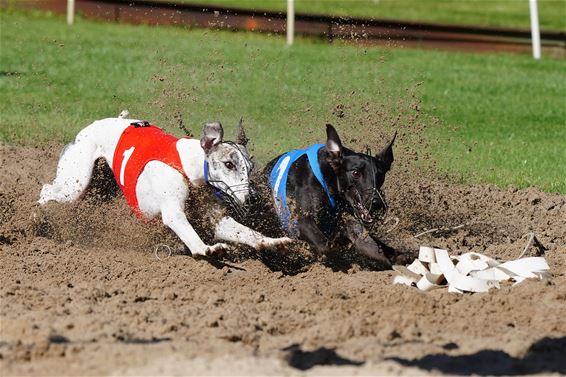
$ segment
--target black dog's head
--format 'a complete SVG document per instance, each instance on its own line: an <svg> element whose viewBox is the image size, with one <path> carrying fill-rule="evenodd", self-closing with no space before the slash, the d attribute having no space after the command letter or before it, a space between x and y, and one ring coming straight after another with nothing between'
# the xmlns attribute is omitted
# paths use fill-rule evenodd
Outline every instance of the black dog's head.
<svg viewBox="0 0 566 377"><path fill-rule="evenodd" d="M365 223L370 223L374 221L375 217L383 215L388 207L380 190L384 182L385 176L390 169L394 159L392 148L395 136L381 152L374 156L368 154L358 153L343 147L337 132L332 125L327 124L327 137L326 148L328 155L328 162L335 172L338 180L338 188L341 197L353 215Z"/></svg>

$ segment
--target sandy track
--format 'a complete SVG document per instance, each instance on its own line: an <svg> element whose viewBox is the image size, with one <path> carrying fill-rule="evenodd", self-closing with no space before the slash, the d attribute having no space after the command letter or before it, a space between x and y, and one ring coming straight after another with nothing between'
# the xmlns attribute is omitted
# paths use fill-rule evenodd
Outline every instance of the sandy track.
<svg viewBox="0 0 566 377"><path fill-rule="evenodd" d="M425 294L409 287L391 285L392 272L374 272L345 257L340 265L323 262L303 263L300 268L278 267L291 274L275 271L279 265L244 256L224 265L175 253L168 259L156 260L152 247L160 241L178 247L177 239L161 226L143 225L133 219L120 197L102 204L88 199L76 205L48 205L49 228L35 226L30 216L42 182L51 180L60 146L37 148L0 146L1 165L0 182L0 366L3 375L200 374L436 374L440 373L461 374L566 373L566 316L566 202L564 196L542 193L537 190L502 190L489 186L460 186L422 180L410 184L397 172L388 178L386 193L400 225L392 231L375 230L386 241L399 249L414 250L421 244L447 247L453 252L477 251L500 258L516 258L526 242L521 236L532 230L543 245L554 277L550 282L527 282L485 294L458 295L439 290ZM449 227L467 223L462 229L428 234L417 240L412 235L434 227Z"/></svg>

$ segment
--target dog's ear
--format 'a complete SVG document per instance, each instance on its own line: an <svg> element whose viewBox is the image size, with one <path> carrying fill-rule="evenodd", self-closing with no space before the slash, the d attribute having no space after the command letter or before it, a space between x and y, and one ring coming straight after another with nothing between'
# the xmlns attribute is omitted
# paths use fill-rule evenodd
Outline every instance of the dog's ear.
<svg viewBox="0 0 566 377"><path fill-rule="evenodd" d="M205 151L207 153L215 146L222 142L224 133L223 128L220 122L214 122L212 123L205 123L203 131L203 135L200 141L201 146Z"/></svg>
<svg viewBox="0 0 566 377"><path fill-rule="evenodd" d="M326 148L328 155L328 161L333 168L336 169L341 165L342 161L343 150L342 144L337 132L334 127L330 124L326 124L327 139L326 144Z"/></svg>
<svg viewBox="0 0 566 377"><path fill-rule="evenodd" d="M397 135L396 131L392 139L384 149L375 156L376 158L384 163L386 170L386 171L390 170L392 164L394 160L393 152L392 148Z"/></svg>
<svg viewBox="0 0 566 377"><path fill-rule="evenodd" d="M246 136L243 124L243 117L241 117L238 125L238 129L236 139L236 143L241 145L245 147L247 144L249 140Z"/></svg>

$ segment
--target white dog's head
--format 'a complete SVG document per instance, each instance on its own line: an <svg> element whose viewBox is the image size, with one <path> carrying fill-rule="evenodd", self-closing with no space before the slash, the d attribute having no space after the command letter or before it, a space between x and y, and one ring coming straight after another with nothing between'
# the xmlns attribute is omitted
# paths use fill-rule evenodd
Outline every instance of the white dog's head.
<svg viewBox="0 0 566 377"><path fill-rule="evenodd" d="M222 126L219 122L208 123L204 125L203 134L200 143L205 153L206 164L205 178L209 184L215 187L224 198L240 207L244 205L250 196L250 176L253 169L253 163L246 148L247 141L241 119L240 121L238 135L235 142L223 141L223 136L224 132Z"/></svg>

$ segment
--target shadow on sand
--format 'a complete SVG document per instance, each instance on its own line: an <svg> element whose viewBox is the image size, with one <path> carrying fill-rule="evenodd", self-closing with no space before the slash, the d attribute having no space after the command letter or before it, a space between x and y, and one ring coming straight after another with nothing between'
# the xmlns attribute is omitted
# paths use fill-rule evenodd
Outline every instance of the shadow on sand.
<svg viewBox="0 0 566 377"><path fill-rule="evenodd" d="M402 365L438 372L456 375L493 375L497 376L506 375L521 375L545 373L557 373L562 375L566 374L566 337L555 338L545 337L532 344L523 358L515 358L503 351L491 350L483 350L473 354L454 356L443 354L428 355L419 359L409 360L397 357L386 358Z"/></svg>
<svg viewBox="0 0 566 377"><path fill-rule="evenodd" d="M313 351L303 351L300 345L294 344L283 349L283 351L287 352L286 360L291 367L301 370L307 370L319 365L324 365L343 366L347 365L360 366L364 364L364 362L347 359L337 354L334 349L330 349L323 347L321 347Z"/></svg>

